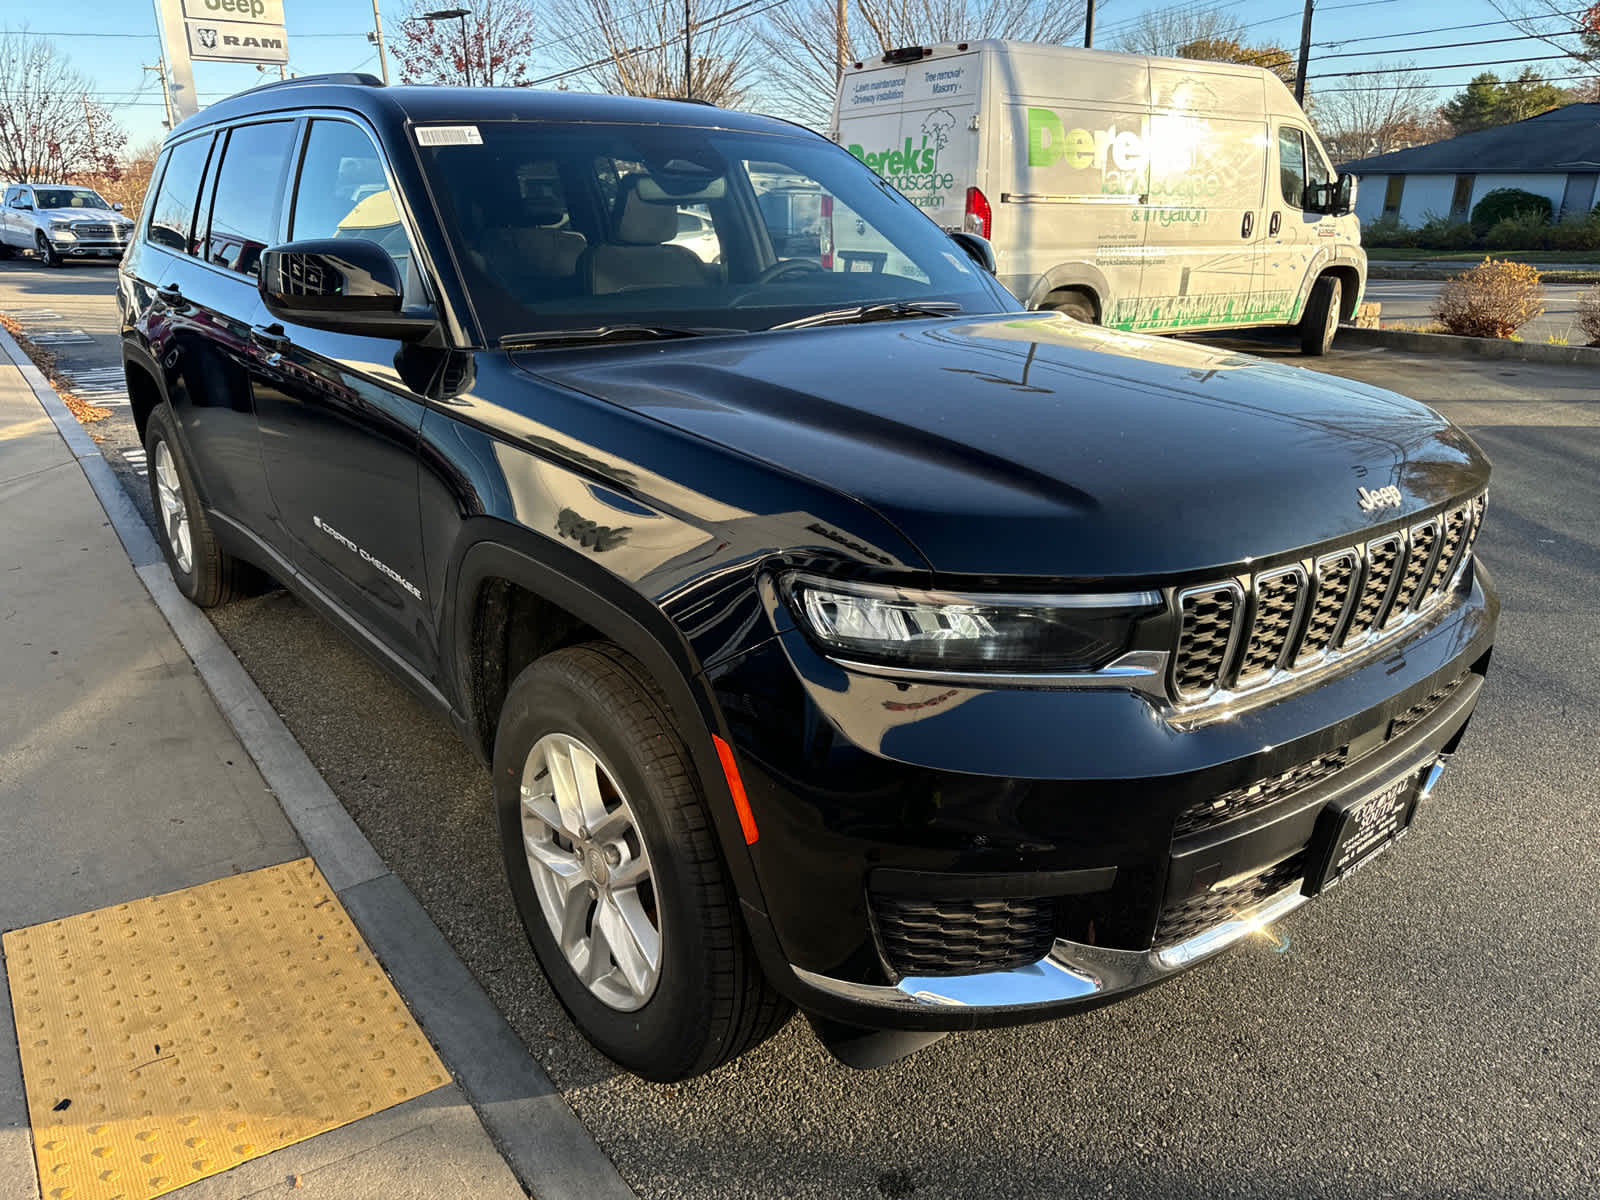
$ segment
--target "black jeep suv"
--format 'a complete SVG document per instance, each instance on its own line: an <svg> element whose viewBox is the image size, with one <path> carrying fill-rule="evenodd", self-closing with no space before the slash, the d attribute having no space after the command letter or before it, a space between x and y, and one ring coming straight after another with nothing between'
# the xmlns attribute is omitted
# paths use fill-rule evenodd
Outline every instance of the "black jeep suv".
<svg viewBox="0 0 1600 1200"><path fill-rule="evenodd" d="M347 75L273 84L217 104L171 134L119 282L128 388L146 448L162 544L179 587L202 607L228 599L249 565L268 572L337 624L446 715L490 764L506 868L530 941L559 998L594 1045L634 1071L664 1081L708 1070L770 1034L797 1004L847 1062L877 1062L947 1031L1052 1018L1155 983L1330 889L1404 835L1476 706L1499 607L1474 548L1489 466L1471 439L1424 406L1381 390L1208 348L1108 331L1019 307L994 281L986 242L943 232L846 151L794 125L699 105L513 90L390 88ZM816 219L795 229L785 197L814 194Z"/></svg>

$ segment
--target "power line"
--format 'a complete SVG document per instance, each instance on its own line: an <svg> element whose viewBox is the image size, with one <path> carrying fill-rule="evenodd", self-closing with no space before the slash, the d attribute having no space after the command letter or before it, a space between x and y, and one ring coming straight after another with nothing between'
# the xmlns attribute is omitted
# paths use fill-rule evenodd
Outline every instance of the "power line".
<svg viewBox="0 0 1600 1200"><path fill-rule="evenodd" d="M1376 54L1393 55L1430 52L1439 50L1531 40L1524 36L1511 37L1421 46L1400 47L1377 51L1363 51L1321 55L1316 56L1315 61L1320 62L1334 59L1371 56ZM1454 64L1441 64L1439 69L1445 69Z"/></svg>
<svg viewBox="0 0 1600 1200"><path fill-rule="evenodd" d="M1501 65L1514 65L1529 62L1572 58L1572 54L1557 54L1533 56L1503 60L1488 60L1477 62L1438 64L1431 67L1422 66L1379 68L1369 70L1314 74L1307 74L1307 80L1393 74L1417 74L1430 70L1449 70Z"/></svg>
<svg viewBox="0 0 1600 1200"><path fill-rule="evenodd" d="M518 85L522 87L535 87L599 69L616 61L654 52L676 44L681 39L673 37L655 45L628 49L619 54L611 55ZM719 28L738 23L787 4L790 0L775 0L742 15L723 20L732 14L760 2L760 0L743 0L745 1L695 25L699 32L712 32Z"/></svg>
<svg viewBox="0 0 1600 1200"><path fill-rule="evenodd" d="M1410 84L1379 84L1367 86L1325 88L1314 89L1313 97L1334 94L1411 90L1419 86L1414 82ZM1574 75L1551 77L1534 77L1516 82L1545 83L1560 85L1570 85L1600 79L1600 75ZM1430 82L1425 85L1425 90L1446 89L1454 90L1468 87L1473 80L1466 80L1457 82L1441 83Z"/></svg>
<svg viewBox="0 0 1600 1200"><path fill-rule="evenodd" d="M1338 39L1312 43L1313 47L1327 46L1332 47L1381 40L1388 40L1403 37L1429 35L1446 32L1515 24L1511 21L1503 18L1498 20L1379 35L1371 35L1363 37ZM1576 10L1569 13L1549 14L1553 16L1570 17L1583 15L1584 10ZM1531 40L1539 40L1531 35L1523 35Z"/></svg>

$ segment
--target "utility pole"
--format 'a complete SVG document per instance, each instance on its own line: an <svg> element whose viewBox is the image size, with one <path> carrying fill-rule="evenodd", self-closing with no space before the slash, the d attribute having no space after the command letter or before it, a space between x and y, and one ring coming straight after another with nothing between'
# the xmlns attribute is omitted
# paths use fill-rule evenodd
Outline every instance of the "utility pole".
<svg viewBox="0 0 1600 1200"><path fill-rule="evenodd" d="M1306 80L1310 46L1314 0L1305 0L1297 70L1295 82L1295 97L1297 104L1304 104Z"/></svg>
<svg viewBox="0 0 1600 1200"><path fill-rule="evenodd" d="M373 0L372 6L374 19L374 33L368 38L375 43L379 60L381 76L386 86L389 82L389 78L386 60L382 26L378 0Z"/></svg>
<svg viewBox="0 0 1600 1200"><path fill-rule="evenodd" d="M837 0L836 9L836 88L842 80L848 54L847 9L847 0Z"/></svg>
<svg viewBox="0 0 1600 1200"><path fill-rule="evenodd" d="M170 93L168 89L164 56L158 56L158 62L155 66L147 65L142 65L143 71L153 71L157 73L166 112L165 126L170 131L174 124L172 110Z"/></svg>
<svg viewBox="0 0 1600 1200"><path fill-rule="evenodd" d="M1084 48L1093 48L1094 17L1095 13L1095 0L1086 0L1086 13L1084 37Z"/></svg>
<svg viewBox="0 0 1600 1200"><path fill-rule="evenodd" d="M684 0L684 63L685 79L684 96L685 100L693 99L691 34L692 26L692 0Z"/></svg>

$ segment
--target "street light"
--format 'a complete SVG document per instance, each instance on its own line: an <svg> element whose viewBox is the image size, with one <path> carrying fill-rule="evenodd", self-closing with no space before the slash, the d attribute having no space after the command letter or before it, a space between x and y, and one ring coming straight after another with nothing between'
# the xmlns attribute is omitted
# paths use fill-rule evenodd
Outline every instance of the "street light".
<svg viewBox="0 0 1600 1200"><path fill-rule="evenodd" d="M463 49L463 63L467 87L472 86L470 70L470 55L466 29L466 19L471 10L459 8L444 9L421 14L421 19L431 22L435 20L456 19L460 21Z"/></svg>

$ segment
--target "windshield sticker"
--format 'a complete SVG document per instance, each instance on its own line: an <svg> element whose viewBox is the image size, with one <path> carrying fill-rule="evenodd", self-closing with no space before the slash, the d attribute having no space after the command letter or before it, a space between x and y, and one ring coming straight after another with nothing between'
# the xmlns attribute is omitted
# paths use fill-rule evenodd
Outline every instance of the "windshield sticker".
<svg viewBox="0 0 1600 1200"><path fill-rule="evenodd" d="M417 127L415 131L417 143L422 146L467 145L482 145L483 140L477 126L427 126Z"/></svg>

